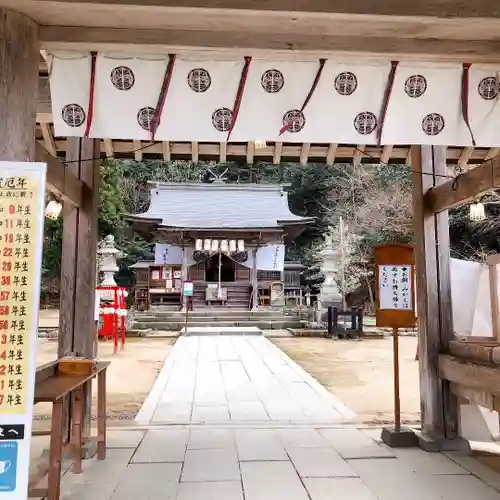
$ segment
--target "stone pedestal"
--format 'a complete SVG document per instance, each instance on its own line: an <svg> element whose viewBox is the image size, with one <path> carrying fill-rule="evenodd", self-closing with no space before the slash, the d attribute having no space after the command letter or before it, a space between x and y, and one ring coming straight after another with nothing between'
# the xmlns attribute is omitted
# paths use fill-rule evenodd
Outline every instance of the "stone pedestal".
<svg viewBox="0 0 500 500"><path fill-rule="evenodd" d="M387 445L391 447L415 447L419 445L419 441L417 435L410 429L406 427L402 427L398 430L395 429L395 427L384 427L382 431L381 438L383 442Z"/></svg>

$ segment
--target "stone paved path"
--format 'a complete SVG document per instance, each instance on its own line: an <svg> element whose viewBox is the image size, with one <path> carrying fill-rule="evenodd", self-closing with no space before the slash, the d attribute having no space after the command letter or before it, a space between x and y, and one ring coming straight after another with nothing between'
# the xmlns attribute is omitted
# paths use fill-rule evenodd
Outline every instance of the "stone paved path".
<svg viewBox="0 0 500 500"><path fill-rule="evenodd" d="M380 430L361 430L344 424L354 415L263 337L181 337L168 359L156 385L138 417L148 424L145 429L110 431L108 439L108 457L104 462L86 461L82 475L67 473L63 476L61 499L66 500L407 500L500 500L500 477L469 458L454 454L427 454L419 449L393 450L380 443ZM487 478L487 483L475 476Z"/></svg>
<svg viewBox="0 0 500 500"><path fill-rule="evenodd" d="M158 379L157 383L138 416L137 421L142 424L159 423L191 424L196 423L227 424L256 423L268 424L299 423L339 423L352 421L355 415L272 343L262 336L194 336L179 338Z"/></svg>

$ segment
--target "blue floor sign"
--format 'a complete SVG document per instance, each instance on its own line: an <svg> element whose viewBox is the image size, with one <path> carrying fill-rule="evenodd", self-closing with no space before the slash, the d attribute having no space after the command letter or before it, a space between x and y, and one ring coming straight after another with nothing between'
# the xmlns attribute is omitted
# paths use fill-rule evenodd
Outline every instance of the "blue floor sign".
<svg viewBox="0 0 500 500"><path fill-rule="evenodd" d="M18 442L14 441L5 441L0 443L0 492L8 492L15 491L16 487L17 466L18 456Z"/></svg>

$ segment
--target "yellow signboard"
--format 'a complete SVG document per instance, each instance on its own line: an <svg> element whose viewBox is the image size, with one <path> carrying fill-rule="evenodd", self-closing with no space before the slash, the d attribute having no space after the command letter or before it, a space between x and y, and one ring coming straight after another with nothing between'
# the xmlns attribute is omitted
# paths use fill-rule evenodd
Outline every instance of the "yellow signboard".
<svg viewBox="0 0 500 500"><path fill-rule="evenodd" d="M2 498L16 499L26 498L28 485L29 453L32 420L36 363L36 348L40 289L46 165L42 164L15 162L0 162L0 466L5 472L0 472L0 491Z"/></svg>

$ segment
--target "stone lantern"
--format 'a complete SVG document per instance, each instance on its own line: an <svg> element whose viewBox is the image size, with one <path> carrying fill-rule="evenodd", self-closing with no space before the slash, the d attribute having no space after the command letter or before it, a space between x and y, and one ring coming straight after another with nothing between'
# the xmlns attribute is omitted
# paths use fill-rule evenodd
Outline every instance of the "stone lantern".
<svg viewBox="0 0 500 500"><path fill-rule="evenodd" d="M343 301L342 294L337 284L336 279L341 263L341 249L335 244L334 239L333 229L330 229L325 239L325 245L319 254L322 261L321 266L321 271L325 278L324 282L321 286L320 293L318 299L318 311L322 320L325 312L330 305L341 310Z"/></svg>
<svg viewBox="0 0 500 500"><path fill-rule="evenodd" d="M114 235L108 235L99 243L97 252L98 268L98 273L102 273L104 277L100 285L107 286L115 286L117 285L114 278L115 273L119 270L117 263L118 260L126 257L126 255L115 247Z"/></svg>

